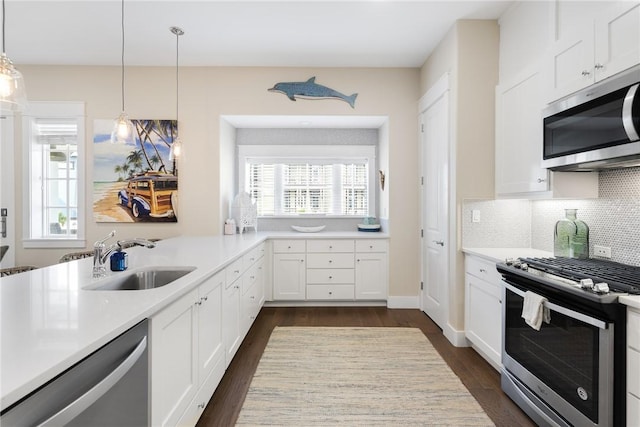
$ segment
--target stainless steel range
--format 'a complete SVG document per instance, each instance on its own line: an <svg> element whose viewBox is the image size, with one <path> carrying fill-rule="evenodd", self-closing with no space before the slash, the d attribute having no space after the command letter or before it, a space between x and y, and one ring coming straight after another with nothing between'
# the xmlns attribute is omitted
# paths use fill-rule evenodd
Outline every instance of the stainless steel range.
<svg viewBox="0 0 640 427"><path fill-rule="evenodd" d="M505 283L503 294L503 309L502 388L534 421L543 426L624 426L626 407L626 307L618 302L619 295L640 294L640 268L604 260L555 258L521 258L496 265ZM525 298L543 297L545 320L538 331L526 323L522 316Z"/></svg>

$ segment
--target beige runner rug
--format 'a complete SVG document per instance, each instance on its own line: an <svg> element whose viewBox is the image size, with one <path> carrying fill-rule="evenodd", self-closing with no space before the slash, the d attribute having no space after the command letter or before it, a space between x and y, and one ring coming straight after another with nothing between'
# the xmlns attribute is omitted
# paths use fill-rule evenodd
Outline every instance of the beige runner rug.
<svg viewBox="0 0 640 427"><path fill-rule="evenodd" d="M390 426L403 425L426 426L494 426L489 418L418 328L275 327L261 358L236 424L240 426L274 425L287 426Z"/></svg>

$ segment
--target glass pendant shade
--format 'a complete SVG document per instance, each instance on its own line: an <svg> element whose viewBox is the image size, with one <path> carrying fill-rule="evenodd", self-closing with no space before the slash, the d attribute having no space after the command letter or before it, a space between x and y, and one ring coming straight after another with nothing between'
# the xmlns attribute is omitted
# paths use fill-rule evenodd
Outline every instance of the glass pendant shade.
<svg viewBox="0 0 640 427"><path fill-rule="evenodd" d="M133 125L127 114L123 111L115 121L113 130L111 134L111 143L126 143L128 139L129 139L133 132Z"/></svg>
<svg viewBox="0 0 640 427"><path fill-rule="evenodd" d="M0 104L3 110L18 111L23 111L27 104L26 92L23 78L21 72L17 71L4 51L0 56Z"/></svg>
<svg viewBox="0 0 640 427"><path fill-rule="evenodd" d="M170 154L170 160L174 160L178 159L182 157L182 150L183 152L182 142L179 137L176 137L172 143L171 145Z"/></svg>

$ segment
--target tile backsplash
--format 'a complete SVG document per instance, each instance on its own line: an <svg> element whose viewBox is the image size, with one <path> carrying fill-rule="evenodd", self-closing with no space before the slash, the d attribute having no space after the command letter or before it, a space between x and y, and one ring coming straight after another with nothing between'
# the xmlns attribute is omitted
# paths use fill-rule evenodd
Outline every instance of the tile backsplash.
<svg viewBox="0 0 640 427"><path fill-rule="evenodd" d="M610 247L613 261L640 266L640 167L599 172L599 198L586 200L543 200L539 201L519 200L466 201L463 206L463 247L530 247L553 252L553 232L556 221L564 217L564 210L570 208L577 209L577 217L587 223L590 229L590 253L593 254L593 244ZM481 210L481 223L471 223L471 212L475 209Z"/></svg>

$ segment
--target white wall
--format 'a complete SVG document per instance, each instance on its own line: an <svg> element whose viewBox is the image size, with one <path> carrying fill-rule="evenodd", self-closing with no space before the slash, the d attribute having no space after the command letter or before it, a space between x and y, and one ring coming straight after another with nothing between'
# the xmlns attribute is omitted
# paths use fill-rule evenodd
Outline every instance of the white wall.
<svg viewBox="0 0 640 427"><path fill-rule="evenodd" d="M115 227L119 238L140 236L159 238L180 235L219 234L228 209L224 204L229 197L228 188L232 173L228 164L231 135L229 128L221 127L220 117L224 115L330 115L389 116L388 183L387 181L389 220L397 224L390 241L390 296L416 295L419 282L418 226L417 179L417 125L416 106L419 95L419 69L251 68L182 67L180 71L180 132L186 155L180 165L180 216L177 224L96 224L91 217L91 185L86 186L87 246ZM93 119L115 118L120 112L120 67L21 66L30 100L62 100L85 101L87 114L87 141L92 141ZM132 118L170 119L175 117L175 69L171 67L126 67L126 110ZM354 109L344 102L333 100L299 100L293 103L285 95L266 91L279 81L302 81L316 75L316 82L344 93L359 93ZM25 249L18 247L16 263L42 266L55 263L66 250ZM16 206L22 206L22 169L19 164L16 173ZM87 183L92 181L92 147L87 147ZM25 218L26 212L19 212L17 218ZM18 220L17 228L22 228L22 221Z"/></svg>

